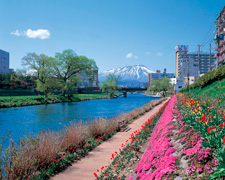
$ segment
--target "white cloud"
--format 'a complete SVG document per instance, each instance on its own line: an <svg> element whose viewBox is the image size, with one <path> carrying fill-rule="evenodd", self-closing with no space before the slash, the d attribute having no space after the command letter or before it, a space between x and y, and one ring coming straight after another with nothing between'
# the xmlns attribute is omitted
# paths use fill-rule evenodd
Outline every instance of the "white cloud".
<svg viewBox="0 0 225 180"><path fill-rule="evenodd" d="M133 53L129 53L126 55L126 59L131 58L134 56Z"/></svg>
<svg viewBox="0 0 225 180"><path fill-rule="evenodd" d="M158 51L157 56L163 56L163 53L159 52Z"/></svg>
<svg viewBox="0 0 225 180"><path fill-rule="evenodd" d="M28 29L25 33L25 35L29 38L33 38L48 39L50 36L50 32L49 31L45 29L41 29L35 30Z"/></svg>
<svg viewBox="0 0 225 180"><path fill-rule="evenodd" d="M20 30L17 30L10 33L11 35L20 36L24 34L21 32L18 31Z"/></svg>
<svg viewBox="0 0 225 180"><path fill-rule="evenodd" d="M44 29L40 29L36 30L28 29L28 30L21 32L18 31L20 30L17 30L13 32L10 33L10 34L18 36L25 36L29 38L33 38L48 39L50 36L50 32L48 30Z"/></svg>
<svg viewBox="0 0 225 180"><path fill-rule="evenodd" d="M150 55L152 53L150 52L146 52L146 55Z"/></svg>

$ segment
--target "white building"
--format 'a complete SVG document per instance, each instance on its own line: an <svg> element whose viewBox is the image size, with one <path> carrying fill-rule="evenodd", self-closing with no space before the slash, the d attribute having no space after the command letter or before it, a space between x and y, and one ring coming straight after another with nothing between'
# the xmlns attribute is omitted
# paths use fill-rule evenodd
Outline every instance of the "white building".
<svg viewBox="0 0 225 180"><path fill-rule="evenodd" d="M9 53L0 49L0 73L9 73Z"/></svg>
<svg viewBox="0 0 225 180"><path fill-rule="evenodd" d="M185 84L178 78L176 78L176 84L174 85L174 89L175 93L178 93L180 89L184 88L185 86Z"/></svg>
<svg viewBox="0 0 225 180"><path fill-rule="evenodd" d="M170 78L170 84L175 85L177 83L177 79L175 78Z"/></svg>
<svg viewBox="0 0 225 180"><path fill-rule="evenodd" d="M210 55L206 53L200 53L198 56L198 53L188 53L188 46L184 45L179 45L175 47L176 59L176 63L175 61L176 66L175 68L176 72L175 73L175 77L180 79L183 83L184 81L184 80L188 75L194 77L193 79L197 80L197 78L201 75L199 74L204 74L208 72L210 69L210 64L211 62L211 67L213 66L215 59L214 54L211 54L211 58L210 59Z"/></svg>
<svg viewBox="0 0 225 180"><path fill-rule="evenodd" d="M162 74L160 71L161 70L156 70L156 73L149 73L149 86L152 86L152 80L162 79L160 78L164 77L173 78L174 77L174 73L167 73L166 69L165 68Z"/></svg>

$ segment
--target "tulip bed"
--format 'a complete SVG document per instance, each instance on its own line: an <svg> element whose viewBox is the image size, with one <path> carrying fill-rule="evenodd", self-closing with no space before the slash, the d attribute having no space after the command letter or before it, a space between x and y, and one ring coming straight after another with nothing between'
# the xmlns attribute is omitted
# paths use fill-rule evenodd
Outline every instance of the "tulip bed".
<svg viewBox="0 0 225 180"><path fill-rule="evenodd" d="M125 171L129 171L133 164L137 165L133 176L129 176L129 180L135 179L139 180L154 179L163 179L170 180L178 178L189 179L216 179L225 176L225 113L222 108L223 101L217 101L204 98L205 99L194 100L185 94L178 94L171 99L160 119L159 123L150 138L148 147L142 157L138 164L135 161L139 160L136 154L146 141L152 131L152 127L159 118L160 114L156 117L151 117L142 128L142 129L131 134L131 143L128 143L128 139L121 147L118 152L112 155L113 162L107 167L103 167L92 174L96 177L96 180L103 179L127 179ZM97 174L101 172L99 176Z"/></svg>
<svg viewBox="0 0 225 180"><path fill-rule="evenodd" d="M154 128L154 127L160 118L164 111L168 102L166 102L159 110L159 111L149 118L142 126L142 128L136 131L131 134L129 139L123 144L122 144L120 149L112 155L111 160L113 161L107 166L103 166L95 172L93 174L96 178L96 180L105 179L122 179L120 180L127 178L124 172L128 171L136 162L139 158L140 154L144 154L140 152L140 148L145 144L149 136L152 132Z"/></svg>
<svg viewBox="0 0 225 180"><path fill-rule="evenodd" d="M212 179L223 177L225 176L225 113L223 110L223 106L221 106L224 102L220 100L215 100L194 96L192 93L192 98L188 97L186 93L182 94L178 94L178 108L181 113L183 117L181 120L183 124L187 128L186 130L195 132L195 136L197 143L196 147L191 146L191 148L185 150L186 155L188 155L189 159L189 165L187 169L187 176L192 176L198 174L202 174L201 176L205 178ZM196 154L200 154L200 150L204 155L196 158ZM186 137L183 137L182 141L186 141Z"/></svg>

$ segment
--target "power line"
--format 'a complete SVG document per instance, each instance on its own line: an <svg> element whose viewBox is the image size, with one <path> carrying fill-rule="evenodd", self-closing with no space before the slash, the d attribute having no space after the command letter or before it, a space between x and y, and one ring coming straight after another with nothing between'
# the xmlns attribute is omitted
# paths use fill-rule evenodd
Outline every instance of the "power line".
<svg viewBox="0 0 225 180"><path fill-rule="evenodd" d="M211 43L213 41L214 37L214 31L215 21L213 21L210 25L209 29L208 30L202 39L199 44L202 44L204 48L203 49L207 48L205 47L206 45ZM216 14L214 19L218 17L217 16Z"/></svg>
<svg viewBox="0 0 225 180"><path fill-rule="evenodd" d="M212 22L209 29L203 38L200 42L199 44L203 44L210 36L213 32L214 29L213 28L214 22Z"/></svg>

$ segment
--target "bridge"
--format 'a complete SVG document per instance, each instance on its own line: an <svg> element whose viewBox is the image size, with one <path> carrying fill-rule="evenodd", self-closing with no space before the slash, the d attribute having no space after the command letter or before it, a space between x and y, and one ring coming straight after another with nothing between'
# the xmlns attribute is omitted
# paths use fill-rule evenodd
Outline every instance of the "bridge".
<svg viewBox="0 0 225 180"><path fill-rule="evenodd" d="M118 91L119 91L123 93L124 97L128 96L127 95L127 92L130 92L143 91L143 92L147 90L147 88L133 87L123 87L117 90ZM89 88L79 88L75 89L79 92L77 93L91 92L89 91L96 93L100 92L101 91L99 87L91 87Z"/></svg>

